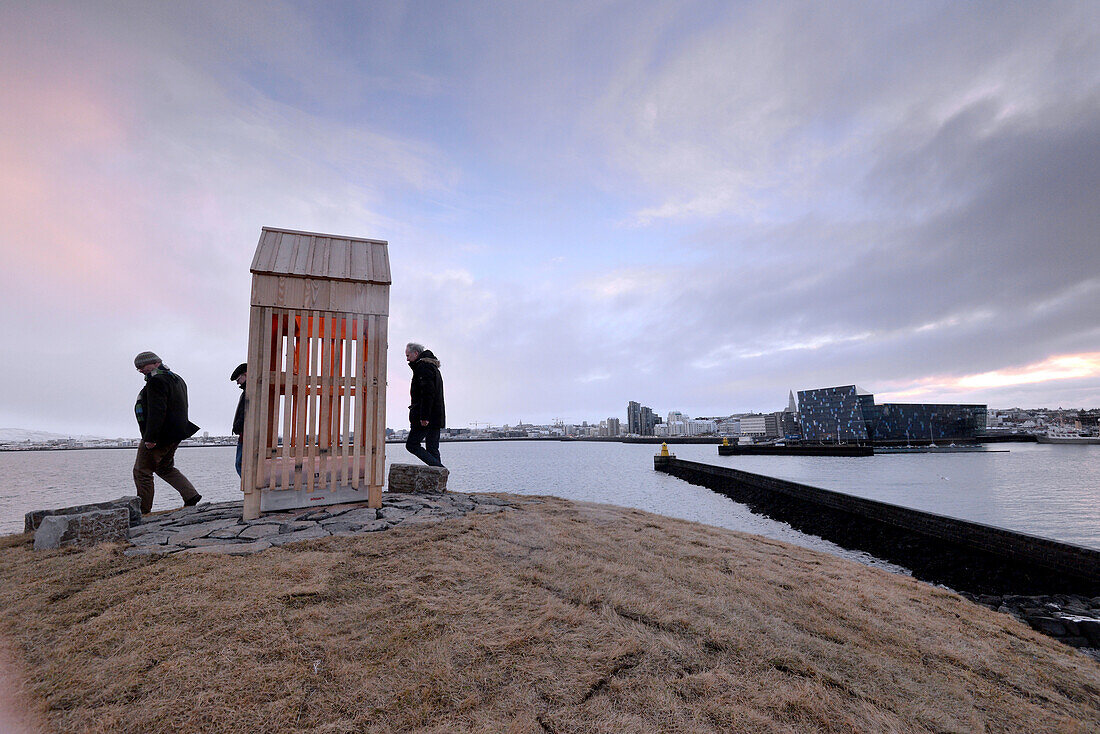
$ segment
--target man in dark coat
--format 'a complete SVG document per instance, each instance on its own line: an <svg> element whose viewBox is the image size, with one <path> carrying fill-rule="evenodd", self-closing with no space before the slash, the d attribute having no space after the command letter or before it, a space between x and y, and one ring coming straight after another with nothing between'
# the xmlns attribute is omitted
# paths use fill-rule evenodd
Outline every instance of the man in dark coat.
<svg viewBox="0 0 1100 734"><path fill-rule="evenodd" d="M443 466L439 451L440 430L445 427L445 413L443 381L439 370L440 362L431 351L416 343L410 343L406 346L405 355L413 374L411 381L410 429L405 448L430 466Z"/></svg>
<svg viewBox="0 0 1100 734"><path fill-rule="evenodd" d="M188 420L187 388L184 380L169 369L156 354L147 351L139 354L134 361L136 369L145 375L146 383L139 395L134 409L141 434L133 474L143 514L151 512L154 496L154 473L175 488L183 498L185 506L193 506L202 499L192 484L174 465L174 455L180 442L196 433L199 428Z"/></svg>
<svg viewBox="0 0 1100 734"><path fill-rule="evenodd" d="M232 433L238 437L235 464L236 471L239 477L242 475L243 436L245 417L249 400L246 393L247 371L247 363L242 363L231 374L231 381L235 381L242 391L237 406L232 427Z"/></svg>

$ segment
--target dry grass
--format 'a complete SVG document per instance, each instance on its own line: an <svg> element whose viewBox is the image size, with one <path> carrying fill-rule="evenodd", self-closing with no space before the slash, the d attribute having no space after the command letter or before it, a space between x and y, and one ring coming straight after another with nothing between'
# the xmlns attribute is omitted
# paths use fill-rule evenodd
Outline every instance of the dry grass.
<svg viewBox="0 0 1100 734"><path fill-rule="evenodd" d="M33 554L23 541L0 550L0 627L23 659L36 701L52 731L131 732L653 732L865 732L1100 731L1100 665L1008 618L921 583L778 542L634 511L551 499L514 498L524 509L351 538L332 538L273 549L252 557L183 556L124 559L116 548Z"/></svg>

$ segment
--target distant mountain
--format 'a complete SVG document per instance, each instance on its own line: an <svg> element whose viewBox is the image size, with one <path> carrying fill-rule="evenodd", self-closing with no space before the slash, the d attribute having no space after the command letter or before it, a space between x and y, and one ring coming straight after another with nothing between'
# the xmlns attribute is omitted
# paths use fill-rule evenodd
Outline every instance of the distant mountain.
<svg viewBox="0 0 1100 734"><path fill-rule="evenodd" d="M0 443L19 443L28 441L32 443L43 443L54 440L74 439L79 441L98 440L105 440L98 436L63 434L14 428L0 428Z"/></svg>

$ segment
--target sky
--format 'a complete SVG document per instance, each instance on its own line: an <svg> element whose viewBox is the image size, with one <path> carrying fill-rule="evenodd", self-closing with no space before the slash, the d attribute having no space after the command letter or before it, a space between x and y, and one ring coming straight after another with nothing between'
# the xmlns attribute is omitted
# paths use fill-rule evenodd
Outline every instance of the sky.
<svg viewBox="0 0 1100 734"><path fill-rule="evenodd" d="M407 427L408 380L404 343L424 342L442 362L449 425L625 419L627 401L699 416L782 409L789 391L856 383L883 401L987 403L991 407L1100 407L1100 3L990 2L286 2L82 2L0 2L0 427L134 437L133 403L142 382L131 361L140 350L155 350L189 385L192 420L213 435L227 434L239 392L228 376L246 353L252 257L263 225L387 240L391 264L387 425Z"/></svg>

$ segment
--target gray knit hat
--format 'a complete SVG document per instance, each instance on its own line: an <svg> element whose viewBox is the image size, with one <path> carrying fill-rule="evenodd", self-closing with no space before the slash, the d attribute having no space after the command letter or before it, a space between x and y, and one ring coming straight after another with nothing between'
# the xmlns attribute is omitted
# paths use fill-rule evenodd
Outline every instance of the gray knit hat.
<svg viewBox="0 0 1100 734"><path fill-rule="evenodd" d="M153 351L143 351L136 356L134 360L135 367L139 369L149 364L162 361Z"/></svg>

